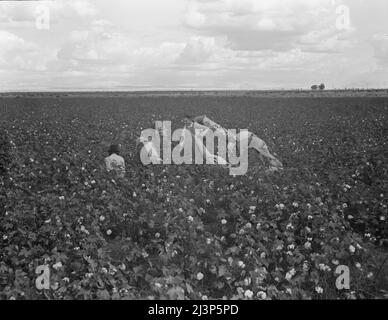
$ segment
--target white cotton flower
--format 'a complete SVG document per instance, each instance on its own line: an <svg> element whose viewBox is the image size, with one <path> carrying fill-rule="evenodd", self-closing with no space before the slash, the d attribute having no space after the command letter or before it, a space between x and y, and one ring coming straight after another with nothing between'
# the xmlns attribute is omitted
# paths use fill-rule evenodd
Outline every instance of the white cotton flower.
<svg viewBox="0 0 388 320"><path fill-rule="evenodd" d="M100 216L99 220L102 222L106 219L105 218L104 216Z"/></svg>
<svg viewBox="0 0 388 320"><path fill-rule="evenodd" d="M294 268L292 269L286 273L286 277L285 275L286 280L290 281L294 276L295 276L296 272Z"/></svg>
<svg viewBox="0 0 388 320"><path fill-rule="evenodd" d="M238 261L238 265L239 267L244 268L245 266L244 262L242 261Z"/></svg>
<svg viewBox="0 0 388 320"><path fill-rule="evenodd" d="M349 246L349 250L351 253L355 253L356 250L354 246L352 245Z"/></svg>
<svg viewBox="0 0 388 320"><path fill-rule="evenodd" d="M244 280L244 284L245 286L249 286L251 283L251 278L245 278Z"/></svg>
<svg viewBox="0 0 388 320"><path fill-rule="evenodd" d="M338 260L334 260L333 258L332 263L335 265L339 265L339 261Z"/></svg>
<svg viewBox="0 0 388 320"><path fill-rule="evenodd" d="M286 290L286 294L287 293L290 295L292 295L292 289L291 288L287 288Z"/></svg>
<svg viewBox="0 0 388 320"><path fill-rule="evenodd" d="M62 263L60 261L56 263L53 265L53 267L56 271L57 270L63 267Z"/></svg>
<svg viewBox="0 0 388 320"><path fill-rule="evenodd" d="M109 229L110 230L107 230L106 234L109 235L113 234L111 233L113 232Z"/></svg>
<svg viewBox="0 0 388 320"><path fill-rule="evenodd" d="M226 225L227 224L227 220L226 219L222 219L221 222L221 224Z"/></svg>
<svg viewBox="0 0 388 320"><path fill-rule="evenodd" d="M196 276L197 280L201 281L204 277L203 273L200 272L196 274L198 275Z"/></svg>
<svg viewBox="0 0 388 320"><path fill-rule="evenodd" d="M362 268L361 264L357 262L356 265L355 263L356 268L361 269Z"/></svg>
<svg viewBox="0 0 388 320"><path fill-rule="evenodd" d="M319 286L318 285L315 289L315 290L318 294L322 294L323 292L323 288Z"/></svg>
<svg viewBox="0 0 388 320"><path fill-rule="evenodd" d="M300 205L296 202L293 202L293 207L298 208L299 206Z"/></svg>
<svg viewBox="0 0 388 320"><path fill-rule="evenodd" d="M188 217L189 222L193 222L194 220L195 219L191 216Z"/></svg>
<svg viewBox="0 0 388 320"><path fill-rule="evenodd" d="M89 231L82 225L80 229L81 231L82 232L83 232L88 235L89 235Z"/></svg>
<svg viewBox="0 0 388 320"><path fill-rule="evenodd" d="M261 300L265 300L267 298L267 294L265 293L266 292L260 291L257 293L257 297Z"/></svg>
<svg viewBox="0 0 388 320"><path fill-rule="evenodd" d="M249 299L251 299L253 296L253 292L250 290L246 290L244 294L245 297Z"/></svg>
<svg viewBox="0 0 388 320"><path fill-rule="evenodd" d="M278 245L276 248L276 250L279 251L283 250L283 248L284 248L282 244Z"/></svg>
<svg viewBox="0 0 388 320"><path fill-rule="evenodd" d="M311 250L311 242L306 242L304 245L305 249L309 250L310 248Z"/></svg>
<svg viewBox="0 0 388 320"><path fill-rule="evenodd" d="M330 272L331 270L332 269L328 266L322 263L320 264L319 265L319 269L323 271L327 271Z"/></svg>

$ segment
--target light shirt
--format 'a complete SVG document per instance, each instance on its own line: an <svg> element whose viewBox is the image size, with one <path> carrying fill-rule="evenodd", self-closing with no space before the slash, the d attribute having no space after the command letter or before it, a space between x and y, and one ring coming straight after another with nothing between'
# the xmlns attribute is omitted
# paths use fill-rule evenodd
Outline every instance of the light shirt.
<svg viewBox="0 0 388 320"><path fill-rule="evenodd" d="M105 157L105 162L107 171L110 172L110 171L114 171L117 173L119 177L123 178L125 175L125 162L124 158L116 154L113 154L106 158Z"/></svg>

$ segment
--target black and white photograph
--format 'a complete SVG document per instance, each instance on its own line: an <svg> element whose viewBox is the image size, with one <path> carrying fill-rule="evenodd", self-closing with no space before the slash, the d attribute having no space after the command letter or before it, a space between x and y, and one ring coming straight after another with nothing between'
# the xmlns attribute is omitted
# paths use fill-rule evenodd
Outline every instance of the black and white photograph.
<svg viewBox="0 0 388 320"><path fill-rule="evenodd" d="M0 1L0 300L123 300L138 308L146 319L246 317L249 304L255 310L268 301L388 300L388 0L66 0L28 1Z"/></svg>

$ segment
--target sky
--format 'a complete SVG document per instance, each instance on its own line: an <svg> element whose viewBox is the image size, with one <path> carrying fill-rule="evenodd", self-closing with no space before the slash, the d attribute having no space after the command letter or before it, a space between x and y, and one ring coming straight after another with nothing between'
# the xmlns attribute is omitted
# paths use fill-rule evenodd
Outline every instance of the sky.
<svg viewBox="0 0 388 320"><path fill-rule="evenodd" d="M325 83L327 88L388 88L388 0L130 0L53 0L49 1L0 1L0 91L123 90L222 90L308 89L314 84Z"/></svg>

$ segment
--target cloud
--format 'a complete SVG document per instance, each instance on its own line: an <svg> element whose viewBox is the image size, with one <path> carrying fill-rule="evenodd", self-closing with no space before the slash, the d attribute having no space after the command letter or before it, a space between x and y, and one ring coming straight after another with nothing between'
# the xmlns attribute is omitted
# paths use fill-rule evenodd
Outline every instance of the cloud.
<svg viewBox="0 0 388 320"><path fill-rule="evenodd" d="M114 71L121 72L132 72L138 70L161 68L165 68L173 64L178 58L185 46L185 43L164 41L159 46L145 46L139 47L136 42L123 33L115 30L113 24L108 21L102 20L97 20L92 22L89 28L84 30L73 30L68 36L58 51L57 59L51 62L51 66L59 70L81 70L96 71L96 70L108 72Z"/></svg>
<svg viewBox="0 0 388 320"><path fill-rule="evenodd" d="M208 34L225 36L228 40L230 48L237 50L262 50L269 49L279 51L286 51L292 49L299 40L312 32L319 32L323 30L335 30L335 15L329 15L330 11L335 12L335 8L328 0L264 0L260 1L250 0L239 1L227 0L211 0L209 1L190 1L187 9L185 22L188 27Z"/></svg>
<svg viewBox="0 0 388 320"><path fill-rule="evenodd" d="M42 8L47 10L49 14L51 23L54 24L64 19L73 21L79 18L79 20L96 16L98 12L98 10L92 2L87 0L65 0L61 1L1 1L0 4L0 24L6 26L14 28L15 27L34 27L36 19L42 14Z"/></svg>
<svg viewBox="0 0 388 320"><path fill-rule="evenodd" d="M387 33L385 34L377 34L372 37L371 42L372 47L374 51L374 56L376 59L378 64L384 67L388 67L388 35Z"/></svg>
<svg viewBox="0 0 388 320"><path fill-rule="evenodd" d="M198 64L205 63L218 51L223 49L216 44L215 38L209 37L192 37L185 45L183 50L176 61L176 63L181 64Z"/></svg>
<svg viewBox="0 0 388 320"><path fill-rule="evenodd" d="M28 70L38 70L44 68L44 65L42 65L42 58L40 54L41 49L39 46L32 42L27 41L20 37L10 32L0 30L0 69L7 70L23 69Z"/></svg>
<svg viewBox="0 0 388 320"><path fill-rule="evenodd" d="M67 5L75 11L78 16L85 17L92 16L96 15L98 11L94 5L89 1L81 0L77 0L79 1L72 1L67 4L65 5Z"/></svg>

